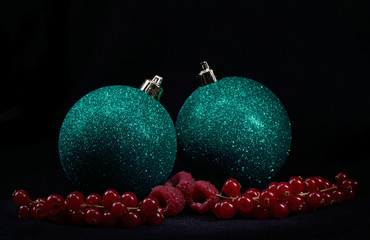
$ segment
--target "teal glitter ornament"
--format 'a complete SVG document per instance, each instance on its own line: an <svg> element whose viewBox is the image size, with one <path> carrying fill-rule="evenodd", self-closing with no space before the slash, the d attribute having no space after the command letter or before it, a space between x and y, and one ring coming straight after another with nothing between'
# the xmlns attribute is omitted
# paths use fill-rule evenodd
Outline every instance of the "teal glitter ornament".
<svg viewBox="0 0 370 240"><path fill-rule="evenodd" d="M68 178L76 187L87 191L102 192L109 188L114 188L120 191L131 191L141 196L148 194L152 188L164 182L168 177L174 165L177 149L176 131L172 120L165 108L158 101L162 92L161 83L163 78L156 76L151 80L146 80L140 89L122 85L102 87L89 93L76 102L67 114L61 127L59 138L59 151L61 164Z"/></svg>
<svg viewBox="0 0 370 240"><path fill-rule="evenodd" d="M176 128L178 136L180 155L186 167L195 175L214 182L219 185L228 178L235 178L245 186L264 183L274 177L284 164L290 150L291 140L291 124L286 110L281 102L268 88L253 80L240 77L226 77L218 81L206 62L203 62L199 76L202 86L193 92L183 105L176 120Z"/></svg>

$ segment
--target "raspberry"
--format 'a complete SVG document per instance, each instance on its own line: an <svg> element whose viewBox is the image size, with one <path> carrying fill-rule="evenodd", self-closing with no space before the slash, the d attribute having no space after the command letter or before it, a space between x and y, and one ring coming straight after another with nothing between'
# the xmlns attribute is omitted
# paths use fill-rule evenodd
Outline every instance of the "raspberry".
<svg viewBox="0 0 370 240"><path fill-rule="evenodd" d="M159 205L163 210L163 215L166 217L174 216L178 214L182 211L185 206L185 201L184 196L181 191L174 187L168 186L156 186L151 192L149 196L152 196L156 197L159 201Z"/></svg>
<svg viewBox="0 0 370 240"><path fill-rule="evenodd" d="M184 194L189 191L189 190L195 181L191 174L184 171L182 171L173 176L164 183L164 186L171 186L176 188L182 192Z"/></svg>
<svg viewBox="0 0 370 240"><path fill-rule="evenodd" d="M215 195L219 193L216 187L209 182L205 181L198 181L193 184L193 185L191 189L187 192L185 196L191 210L201 214L206 213L211 211L214 206L218 201L218 197Z"/></svg>

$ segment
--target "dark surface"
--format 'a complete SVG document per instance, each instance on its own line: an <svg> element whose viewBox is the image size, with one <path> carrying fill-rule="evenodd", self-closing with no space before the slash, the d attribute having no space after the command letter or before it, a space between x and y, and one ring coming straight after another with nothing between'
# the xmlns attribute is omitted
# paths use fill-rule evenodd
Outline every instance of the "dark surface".
<svg viewBox="0 0 370 240"><path fill-rule="evenodd" d="M261 238L358 239L364 234L369 235L369 186L370 178L368 173L370 121L369 46L369 1L263 1L236 1L193 1L84 1L1 1L0 6L0 50L3 63L1 67L0 144L0 202L0 239L94 238L114 237L160 239L181 236L194 239L208 237L233 239L255 237ZM57 148L57 138L62 121L69 108L81 97L92 90L103 86L119 84L139 86L143 80L157 74L163 77L165 91L161 101L174 120L184 101L199 86L195 77L200 69L199 62L207 60L219 78L233 75L254 79L271 89L283 102L291 119L293 136L291 153L276 180L286 180L292 175L333 177L337 172L342 170L359 179L362 187L356 200L300 216L292 216L286 219L261 221L245 220L219 221L210 216L199 216L187 213L168 219L159 227L142 227L135 230L70 227L29 220L18 220L15 207L10 200L12 190L20 188L26 189L33 198L54 193L66 194L74 189L66 179L60 165ZM174 172L183 168L179 155Z"/></svg>

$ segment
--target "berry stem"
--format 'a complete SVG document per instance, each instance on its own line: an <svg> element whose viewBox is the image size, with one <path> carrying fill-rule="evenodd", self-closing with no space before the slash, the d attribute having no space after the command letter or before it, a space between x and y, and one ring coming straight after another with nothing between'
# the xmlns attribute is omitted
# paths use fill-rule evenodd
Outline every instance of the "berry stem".
<svg viewBox="0 0 370 240"><path fill-rule="evenodd" d="M324 192L333 190L339 188L337 186L333 186L333 187L321 189L320 192ZM309 192L306 192L298 194L300 196L304 197L309 195L311 193Z"/></svg>

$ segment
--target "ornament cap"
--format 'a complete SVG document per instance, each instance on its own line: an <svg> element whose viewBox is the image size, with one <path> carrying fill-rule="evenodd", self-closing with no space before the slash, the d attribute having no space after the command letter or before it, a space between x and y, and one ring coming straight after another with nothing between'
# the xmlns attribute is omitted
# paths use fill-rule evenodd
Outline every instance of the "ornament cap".
<svg viewBox="0 0 370 240"><path fill-rule="evenodd" d="M200 63L202 70L198 75L198 78L202 87L203 86L216 82L217 82L217 79L212 69L210 69L208 63L205 61L204 61Z"/></svg>
<svg viewBox="0 0 370 240"><path fill-rule="evenodd" d="M157 75L156 75L150 80L151 79L146 79L142 84L140 87L140 89L155 99L159 101L161 96L163 92L163 88L161 86L163 79L163 78Z"/></svg>

